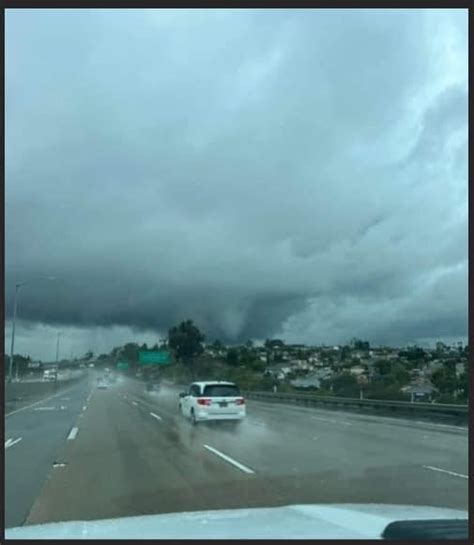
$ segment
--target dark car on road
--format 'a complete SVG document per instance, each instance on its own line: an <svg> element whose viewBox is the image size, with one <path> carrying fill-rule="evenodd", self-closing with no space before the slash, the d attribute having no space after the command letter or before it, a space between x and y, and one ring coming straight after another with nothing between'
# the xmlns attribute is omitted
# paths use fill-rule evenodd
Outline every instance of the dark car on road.
<svg viewBox="0 0 474 545"><path fill-rule="evenodd" d="M150 380L146 384L146 391L159 391L160 387L159 382Z"/></svg>

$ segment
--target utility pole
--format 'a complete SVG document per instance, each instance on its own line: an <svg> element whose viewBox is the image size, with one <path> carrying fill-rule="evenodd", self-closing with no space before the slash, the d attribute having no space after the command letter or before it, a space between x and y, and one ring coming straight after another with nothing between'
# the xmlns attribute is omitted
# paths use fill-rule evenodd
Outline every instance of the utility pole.
<svg viewBox="0 0 474 545"><path fill-rule="evenodd" d="M17 299L18 291L21 285L22 284L16 284L15 289L14 305L13 318L12 330L11 347L10 353L9 370L9 380L11 383L13 376L13 361L14 351L15 329L16 322L17 306ZM18 378L18 367L17 365L16 373Z"/></svg>
<svg viewBox="0 0 474 545"><path fill-rule="evenodd" d="M12 331L11 347L10 351L9 372L9 380L11 383L13 376L13 361L14 349L15 333L17 310L17 300L19 288L25 285L38 280L56 280L56 277L52 276L46 277L41 277L25 282L18 283L15 285L14 306L13 316ZM17 364L16 371L16 376L18 380L19 374L19 367Z"/></svg>
<svg viewBox="0 0 474 545"><path fill-rule="evenodd" d="M58 370L59 354L59 345L60 337L60 333L59 331L57 337L56 356L56 363L55 382L55 387L58 380L58 376L59 368Z"/></svg>
<svg viewBox="0 0 474 545"><path fill-rule="evenodd" d="M58 366L59 354L59 346L60 336L60 332L58 332L57 338L56 355L56 366Z"/></svg>

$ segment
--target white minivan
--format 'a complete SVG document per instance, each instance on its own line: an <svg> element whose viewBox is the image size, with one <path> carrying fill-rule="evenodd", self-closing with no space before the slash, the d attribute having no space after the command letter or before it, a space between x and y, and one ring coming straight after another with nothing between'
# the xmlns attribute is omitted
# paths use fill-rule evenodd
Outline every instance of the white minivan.
<svg viewBox="0 0 474 545"><path fill-rule="evenodd" d="M184 416L189 418L193 424L204 421L233 421L238 422L244 419L246 415L245 401L241 394L237 385L231 382L217 381L207 381L205 382L195 382L190 385L188 391L179 394L179 409Z"/></svg>

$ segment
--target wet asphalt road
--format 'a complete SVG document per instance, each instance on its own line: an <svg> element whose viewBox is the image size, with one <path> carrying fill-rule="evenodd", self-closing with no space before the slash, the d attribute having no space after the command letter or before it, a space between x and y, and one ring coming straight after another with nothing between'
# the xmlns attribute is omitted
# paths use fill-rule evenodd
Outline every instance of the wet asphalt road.
<svg viewBox="0 0 474 545"><path fill-rule="evenodd" d="M39 495L46 477L52 469L57 453L63 444L83 407L91 389L88 379L64 388L41 400L34 399L20 404L10 404L6 405L5 435L5 527L16 526L23 524L33 504L34 499Z"/></svg>
<svg viewBox="0 0 474 545"><path fill-rule="evenodd" d="M6 419L6 439L23 439L6 448L6 526L68 520L88 520L145 514L225 508L272 506L300 503L342 502L391 503L440 506L467 509L468 495L468 436L466 428L382 417L248 401L246 421L237 429L223 425L192 425L177 412L178 388L166 386L158 393L146 393L142 383L127 380L112 385L106 390L99 390L93 381L86 380L59 397L69 397L66 410L42 410L26 409ZM46 400L43 407L54 405Z"/></svg>

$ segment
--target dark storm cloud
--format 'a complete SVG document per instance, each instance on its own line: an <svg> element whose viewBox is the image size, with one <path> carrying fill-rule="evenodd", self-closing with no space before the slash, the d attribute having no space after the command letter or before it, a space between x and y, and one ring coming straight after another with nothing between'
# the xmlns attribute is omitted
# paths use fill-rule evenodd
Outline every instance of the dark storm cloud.
<svg viewBox="0 0 474 545"><path fill-rule="evenodd" d="M232 340L283 334L290 339L310 342L318 329L336 342L349 339L362 323L370 324L361 332L373 340L384 337L405 341L434 329L437 335L466 335L467 298L458 297L450 314L428 297L426 318L404 311L405 300L418 301L423 283L439 268L454 266L467 258L467 16L465 11L388 10L125 10L11 10L6 15L6 288L7 316L11 315L12 290L16 281L53 273L59 280L23 289L19 315L34 322L87 327L118 325L162 332L180 319L193 317L209 335ZM394 305L400 312L395 330L391 325ZM445 286L448 294L458 288L448 281ZM468 285L462 273L456 281Z"/></svg>

